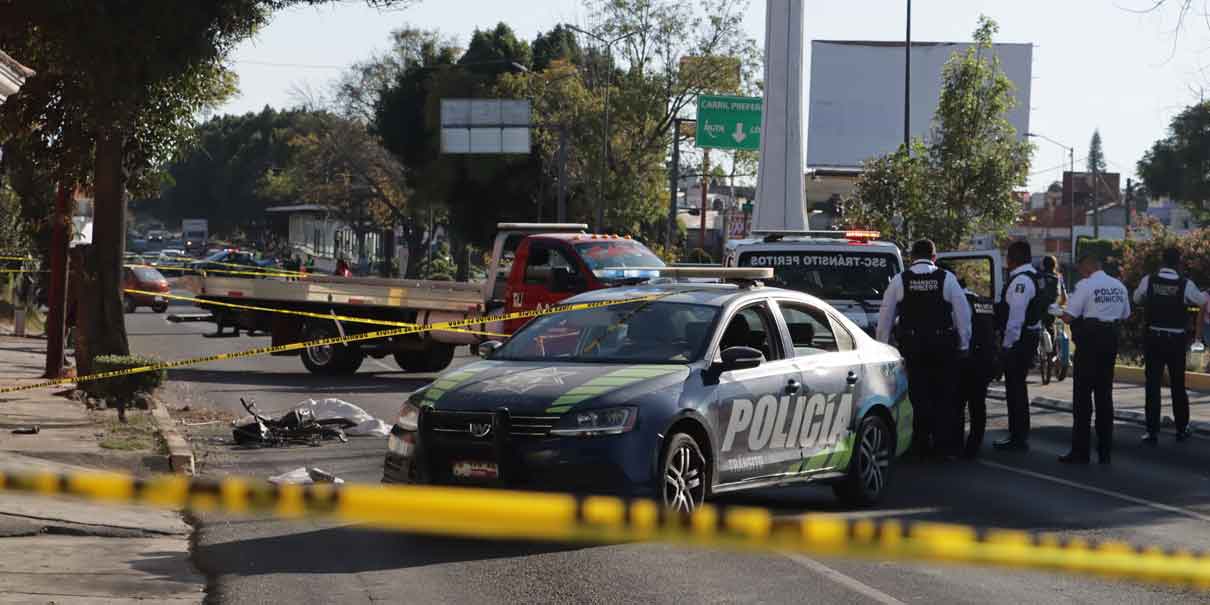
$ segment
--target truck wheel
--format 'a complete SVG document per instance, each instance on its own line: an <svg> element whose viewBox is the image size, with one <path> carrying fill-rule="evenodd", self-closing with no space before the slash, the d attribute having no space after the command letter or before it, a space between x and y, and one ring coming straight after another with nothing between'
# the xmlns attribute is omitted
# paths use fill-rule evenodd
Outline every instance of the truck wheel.
<svg viewBox="0 0 1210 605"><path fill-rule="evenodd" d="M166 312L168 306L167 303L158 303L151 308L156 313L162 314Z"/></svg>
<svg viewBox="0 0 1210 605"><path fill-rule="evenodd" d="M304 348L300 353L303 364L313 374L330 376L352 374L359 368L364 358L364 354L359 350L343 344L333 344ZM327 322L307 324L303 331L303 340L310 341L331 338L339 336L335 326Z"/></svg>
<svg viewBox="0 0 1210 605"><path fill-rule="evenodd" d="M129 296L125 296L123 299L123 304L124 312L128 314L136 312L137 307L133 298Z"/></svg>
<svg viewBox="0 0 1210 605"><path fill-rule="evenodd" d="M398 352L394 354L394 359L401 369L408 372L421 373L439 372L449 366L452 361L455 351L455 346L450 344L429 342L424 350Z"/></svg>

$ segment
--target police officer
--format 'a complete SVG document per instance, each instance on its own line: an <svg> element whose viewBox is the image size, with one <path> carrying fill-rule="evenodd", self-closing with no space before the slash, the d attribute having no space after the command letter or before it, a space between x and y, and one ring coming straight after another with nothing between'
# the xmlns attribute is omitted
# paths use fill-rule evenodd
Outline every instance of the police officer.
<svg viewBox="0 0 1210 605"><path fill-rule="evenodd" d="M999 343L995 317L994 302L967 289L965 293L971 314L971 325L970 354L960 362L960 369L956 426L957 438L961 442L965 421L963 417L968 409L970 416L970 431L961 455L968 460L976 458L983 442L986 423L986 396L989 383L996 374L999 361Z"/></svg>
<svg viewBox="0 0 1210 605"><path fill-rule="evenodd" d="M933 455L956 456L961 446L952 429L956 416L956 383L952 373L955 361L968 353L971 329L970 310L956 276L935 265L936 249L932 240L923 239L912 244L910 267L893 278L884 294L877 331L878 340L889 343L893 327L898 346L905 359L908 375L909 396L913 406L913 453L920 457Z"/></svg>
<svg viewBox="0 0 1210 605"><path fill-rule="evenodd" d="M1101 260L1092 252L1087 252L1079 260L1079 270L1084 277L1070 297L1063 319L1070 325L1077 350L1074 372L1073 403L1073 430L1071 451L1058 459L1065 463L1088 464L1090 455L1090 422L1095 398L1097 445L1100 463L1109 465L1112 451L1113 417L1112 389L1114 366L1116 360L1120 322L1130 315L1128 292L1122 283L1101 271Z"/></svg>
<svg viewBox="0 0 1210 605"><path fill-rule="evenodd" d="M1044 312L1042 301L1037 295L1036 272L1031 264L1032 251L1028 242L1019 239L1008 246L1006 259L1010 274L1002 293L998 319L1003 331L1001 347L1004 366L1006 399L1008 411L1009 437L992 443L996 449L1014 451L1028 451L1028 437L1030 425L1028 393L1026 383L1026 376L1038 346L1041 327L1041 319Z"/></svg>
<svg viewBox="0 0 1210 605"><path fill-rule="evenodd" d="M1187 306L1204 306L1206 297L1191 280L1179 274L1180 252L1175 246L1163 250L1162 260L1163 268L1156 273L1143 278L1133 296L1136 305L1142 305L1146 311L1147 332L1144 339L1146 416L1147 430L1143 438L1144 444L1157 445L1160 426L1161 382L1165 367L1168 372L1177 440L1182 441L1189 437L1189 403L1184 381L1185 375L1186 350L1189 344L1186 326L1188 321Z"/></svg>

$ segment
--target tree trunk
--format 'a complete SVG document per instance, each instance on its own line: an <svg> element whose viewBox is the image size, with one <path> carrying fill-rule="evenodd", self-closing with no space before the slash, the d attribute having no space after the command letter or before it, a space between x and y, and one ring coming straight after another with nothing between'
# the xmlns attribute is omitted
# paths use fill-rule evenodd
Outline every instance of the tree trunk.
<svg viewBox="0 0 1210 605"><path fill-rule="evenodd" d="M126 227L126 206L122 160L123 144L121 134L113 129L101 129L97 135L94 170L94 210L93 243L81 295L81 310L88 306L87 313L81 313L81 329L87 345L85 355L77 354L79 367L91 366L91 360L99 355L128 355L129 348L125 327L122 300L122 272Z"/></svg>

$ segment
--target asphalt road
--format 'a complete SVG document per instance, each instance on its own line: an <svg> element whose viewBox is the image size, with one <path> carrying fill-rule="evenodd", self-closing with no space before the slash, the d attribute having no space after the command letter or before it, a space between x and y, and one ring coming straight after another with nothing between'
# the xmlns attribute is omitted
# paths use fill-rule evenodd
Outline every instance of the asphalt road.
<svg viewBox="0 0 1210 605"><path fill-rule="evenodd" d="M194 553L196 565L210 578L209 599L221 603L297 602L604 602L883 603L1210 603L1210 594L1037 572L870 561L741 554L637 544L592 547L433 538L313 522L235 519L208 515L201 518ZM1141 427L1119 423L1113 466L1066 467L1055 462L1069 444L1070 415L1033 410L1032 452L1006 455L987 448L979 462L897 465L889 497L876 509L856 512L840 509L827 488L785 488L729 497L724 502L768 506L787 516L813 512L882 516L1056 532L1065 537L1124 540L1170 548L1205 549L1210 543L1210 440L1198 439L1179 445L1167 435L1157 450L1140 445ZM357 376L336 380L311 377L296 357L259 357L170 371L172 398L196 406L240 411L238 398L251 396L265 409L283 408L309 397L340 397L390 421L404 396L432 376L402 374L385 359L381 367L369 360ZM267 450L239 450L225 443L226 427L198 427L195 438L205 444L201 467L209 476L229 473L265 477L305 465L319 466L349 481L379 481L384 442L363 437L347 444ZM204 338L211 324L174 324L143 310L126 318L134 351L172 359L266 345L268 338ZM1004 408L991 401L989 442L1003 435ZM454 363L466 363L465 350Z"/></svg>

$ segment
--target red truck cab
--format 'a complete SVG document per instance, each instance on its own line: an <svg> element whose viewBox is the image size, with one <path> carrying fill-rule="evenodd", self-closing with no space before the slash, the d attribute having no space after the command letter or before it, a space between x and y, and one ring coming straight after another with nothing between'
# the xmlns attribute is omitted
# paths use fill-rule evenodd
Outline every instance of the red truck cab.
<svg viewBox="0 0 1210 605"><path fill-rule="evenodd" d="M629 280L644 279L656 276L652 269L663 267L664 263L644 245L628 237L580 233L535 233L527 236L518 243L507 279L504 313L510 313L546 308L582 292L624 284ZM529 319L516 319L505 322L504 331L511 334Z"/></svg>

